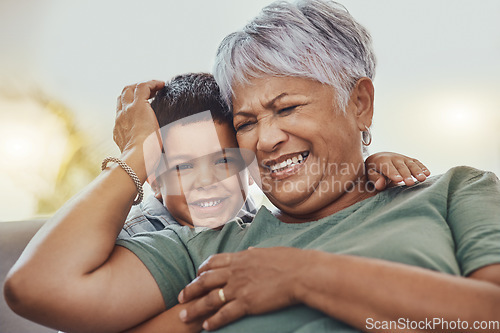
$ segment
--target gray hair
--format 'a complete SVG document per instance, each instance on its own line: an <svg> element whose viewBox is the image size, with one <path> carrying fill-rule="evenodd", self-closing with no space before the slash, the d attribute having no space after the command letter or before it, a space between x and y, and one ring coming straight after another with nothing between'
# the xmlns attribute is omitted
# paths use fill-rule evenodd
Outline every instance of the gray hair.
<svg viewBox="0 0 500 333"><path fill-rule="evenodd" d="M214 76L220 87L222 96L230 107L234 84L246 84L251 79L270 75L283 77L288 76L308 78L333 86L337 92L338 107L345 112L352 88L360 77L374 78L376 62L370 35L367 30L356 21L343 6L335 2L326 0L303 0L296 3L277 1L264 8L261 13L242 29L227 36L221 43L218 49L214 69Z"/></svg>

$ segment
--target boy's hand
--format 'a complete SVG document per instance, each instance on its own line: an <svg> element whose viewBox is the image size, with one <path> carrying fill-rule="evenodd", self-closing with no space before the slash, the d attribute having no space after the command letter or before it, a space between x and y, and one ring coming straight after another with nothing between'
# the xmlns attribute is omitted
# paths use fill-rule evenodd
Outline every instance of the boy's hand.
<svg viewBox="0 0 500 333"><path fill-rule="evenodd" d="M381 152L372 155L367 158L365 162L365 166L368 176L369 181L373 182L377 190L381 191L385 189L388 184L392 181L396 183L403 181L408 187L415 184L413 177L420 181L425 181L430 172L419 160L395 153L387 152Z"/></svg>

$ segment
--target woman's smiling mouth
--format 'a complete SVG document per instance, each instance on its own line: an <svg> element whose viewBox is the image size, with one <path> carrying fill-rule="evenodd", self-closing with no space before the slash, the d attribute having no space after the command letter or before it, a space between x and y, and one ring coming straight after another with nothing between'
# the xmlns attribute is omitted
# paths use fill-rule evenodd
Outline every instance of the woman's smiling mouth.
<svg viewBox="0 0 500 333"><path fill-rule="evenodd" d="M271 172L271 177L278 180L289 177L297 172L303 165L306 161L309 155L309 151L299 153L284 155L274 160L269 160L263 163L265 167Z"/></svg>

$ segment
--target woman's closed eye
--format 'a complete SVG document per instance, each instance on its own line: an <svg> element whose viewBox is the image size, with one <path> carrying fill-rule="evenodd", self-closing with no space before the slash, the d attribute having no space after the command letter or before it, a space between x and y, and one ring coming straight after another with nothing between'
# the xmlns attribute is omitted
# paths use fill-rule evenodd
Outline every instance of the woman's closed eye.
<svg viewBox="0 0 500 333"><path fill-rule="evenodd" d="M244 122L235 126L235 128L236 132L250 130L253 126L255 123L251 121L247 121L249 122Z"/></svg>
<svg viewBox="0 0 500 333"><path fill-rule="evenodd" d="M277 113L280 115L287 115L289 114L296 109L299 105L295 105L287 107L280 109L279 109Z"/></svg>

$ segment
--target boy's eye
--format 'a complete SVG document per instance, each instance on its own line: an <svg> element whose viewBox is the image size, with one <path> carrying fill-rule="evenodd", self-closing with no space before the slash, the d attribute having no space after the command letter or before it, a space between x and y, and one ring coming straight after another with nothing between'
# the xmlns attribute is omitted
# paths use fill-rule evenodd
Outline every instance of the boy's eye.
<svg viewBox="0 0 500 333"><path fill-rule="evenodd" d="M233 165L239 162L239 160L233 157L227 157L227 156L216 160L215 164L217 165L222 164L229 164Z"/></svg>
<svg viewBox="0 0 500 333"><path fill-rule="evenodd" d="M218 164L237 164L242 163L242 162L241 158L230 157L226 156L227 157L223 157L216 160L215 162L216 166Z"/></svg>
<svg viewBox="0 0 500 333"><path fill-rule="evenodd" d="M232 162L232 159L225 157L219 159L214 163L217 164L224 164L222 163L226 164Z"/></svg>
<svg viewBox="0 0 500 333"><path fill-rule="evenodd" d="M175 169L179 171L184 170L191 169L193 168L192 164L188 163L182 163L184 164L179 164L175 166Z"/></svg>

